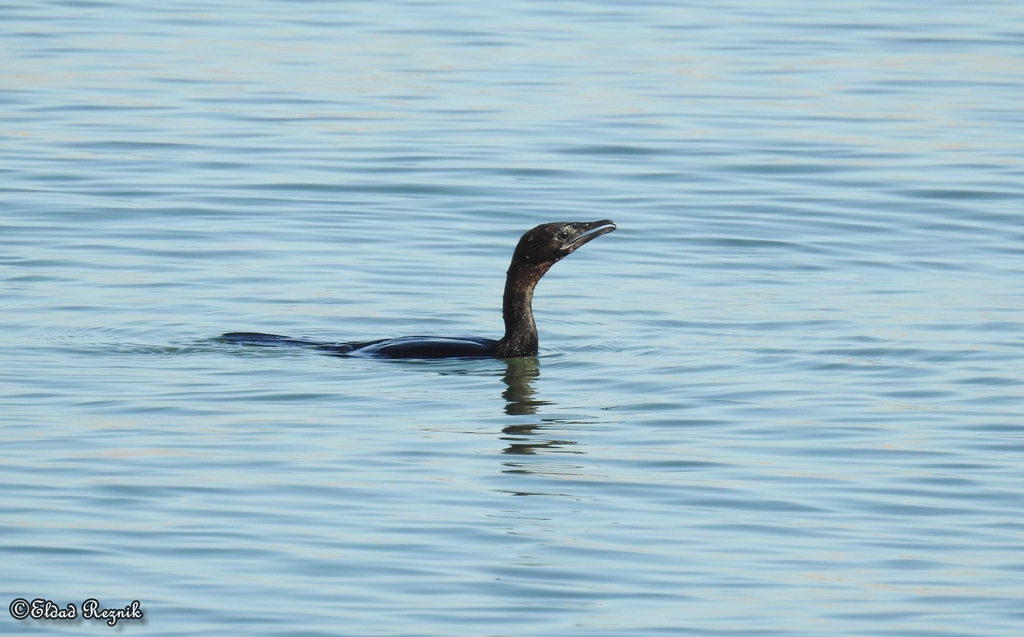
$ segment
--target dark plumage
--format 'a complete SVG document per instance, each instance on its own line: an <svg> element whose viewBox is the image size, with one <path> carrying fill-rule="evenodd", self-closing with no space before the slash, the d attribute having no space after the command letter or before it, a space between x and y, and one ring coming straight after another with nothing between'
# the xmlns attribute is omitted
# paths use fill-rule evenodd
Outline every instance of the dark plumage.
<svg viewBox="0 0 1024 637"><path fill-rule="evenodd" d="M593 239L617 229L610 219L591 222L558 222L539 225L523 235L515 250L507 274L503 300L503 316L506 334L499 340L480 338L453 338L416 336L347 343L329 343L262 333L242 332L225 333L221 338L226 342L250 345L280 345L307 346L339 355L362 355L389 358L433 359L440 358L511 358L536 355L538 350L538 336L532 313L533 292L539 280L555 263Z"/></svg>

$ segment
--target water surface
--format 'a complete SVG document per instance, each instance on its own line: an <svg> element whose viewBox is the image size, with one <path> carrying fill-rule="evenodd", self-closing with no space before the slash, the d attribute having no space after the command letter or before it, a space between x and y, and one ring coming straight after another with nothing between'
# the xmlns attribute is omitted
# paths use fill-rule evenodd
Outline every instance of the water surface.
<svg viewBox="0 0 1024 637"><path fill-rule="evenodd" d="M41 597L66 606L93 597L114 608L139 600L146 619L113 629L101 623L0 619L3 634L302 635L1019 635L1024 627L1024 298L1023 5L1013 2L676 3L341 3L268 1L154 6L125 2L44 2L0 7L0 387L0 601ZM499 337L503 275L518 235L539 222L608 218L620 226L552 268L534 298L542 351L536 359L416 362L337 358L299 349L243 348L216 341L221 332L255 330L339 341L419 334Z"/></svg>

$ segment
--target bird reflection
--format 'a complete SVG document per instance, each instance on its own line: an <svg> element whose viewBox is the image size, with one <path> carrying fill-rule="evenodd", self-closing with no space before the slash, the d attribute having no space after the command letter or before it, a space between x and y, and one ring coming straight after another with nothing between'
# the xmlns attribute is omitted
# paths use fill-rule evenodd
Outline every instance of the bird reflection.
<svg viewBox="0 0 1024 637"><path fill-rule="evenodd" d="M505 412L509 415L524 415L535 414L538 407L551 403L532 399L535 392L531 382L539 376L539 360L535 357L510 358L505 361L507 365L503 379L507 386L502 395L506 400Z"/></svg>
<svg viewBox="0 0 1024 637"><path fill-rule="evenodd" d="M506 401L505 413L512 416L537 414L538 408L552 403L534 399L535 390L532 383L540 375L538 358L534 357L506 359L507 368L503 379L508 388L502 394ZM502 453L516 455L533 455L540 451L564 451L565 446L575 445L574 441L543 439L537 439L538 433L547 427L542 423L511 424L502 429L502 440L510 442ZM510 465L515 472L522 472L523 468L519 465Z"/></svg>

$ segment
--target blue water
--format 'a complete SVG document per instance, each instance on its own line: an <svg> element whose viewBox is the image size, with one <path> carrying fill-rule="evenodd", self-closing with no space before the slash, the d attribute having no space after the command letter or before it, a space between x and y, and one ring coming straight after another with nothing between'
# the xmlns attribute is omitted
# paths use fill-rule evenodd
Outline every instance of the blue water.
<svg viewBox="0 0 1024 637"><path fill-rule="evenodd" d="M0 6L0 608L18 598L122 608L138 599L145 618L118 623L0 618L1 634L278 635L772 635L1019 636L1024 626L1024 3L1014 2L471 3L265 1L216 3L38 2ZM225 331L261 331L342 341L420 334L499 337L504 272L519 234L542 221L609 219L620 226L552 268L534 298L542 351L536 359L403 362L339 358L299 349L246 348L216 341Z"/></svg>

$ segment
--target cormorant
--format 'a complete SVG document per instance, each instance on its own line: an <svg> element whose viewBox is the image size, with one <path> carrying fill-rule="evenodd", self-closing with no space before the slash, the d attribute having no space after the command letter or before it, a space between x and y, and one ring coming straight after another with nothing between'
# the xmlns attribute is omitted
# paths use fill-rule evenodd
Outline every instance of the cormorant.
<svg viewBox="0 0 1024 637"><path fill-rule="evenodd" d="M591 222L557 222L538 225L524 234L516 247L507 274L503 300L503 316L506 334L499 340L480 338L454 338L415 336L346 343L330 343L262 333L244 332L225 333L221 338L226 342L251 345L284 345L307 346L339 355L363 355L387 358L429 359L444 358L513 358L537 355L538 349L538 336L532 313L532 299L535 286L552 265L593 239L617 229L610 219Z"/></svg>

